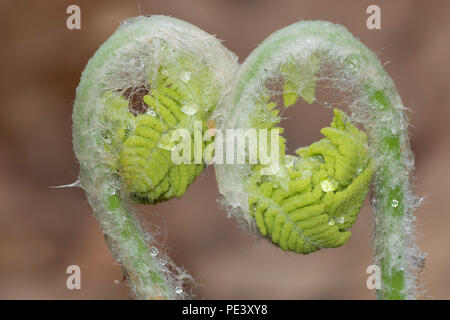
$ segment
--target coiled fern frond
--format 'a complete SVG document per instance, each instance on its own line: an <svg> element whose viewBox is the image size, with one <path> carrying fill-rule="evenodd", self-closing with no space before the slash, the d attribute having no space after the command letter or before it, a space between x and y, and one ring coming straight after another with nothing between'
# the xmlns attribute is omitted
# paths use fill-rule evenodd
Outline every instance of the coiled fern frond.
<svg viewBox="0 0 450 320"><path fill-rule="evenodd" d="M267 165L259 153L256 164L215 164L218 186L231 213L246 223L251 230L257 230L282 249L305 254L342 245L349 239L352 227L373 179L375 192L372 201L376 216L375 263L381 266L383 279L379 297L386 299L415 298L416 272L423 257L413 242L413 209L416 203L410 181L414 160L409 143L404 107L393 83L374 54L341 26L319 21L308 21L296 23L273 34L250 55L238 71L237 59L212 36L189 24L176 19L160 16L130 18L101 46L86 66L77 89L73 115L73 144L80 166L79 183L86 193L111 252L121 265L135 297L142 299L172 299L189 297L183 285L191 278L155 246L155 238L141 227L132 205L139 203L155 203L182 196L203 168L202 155L195 152L185 157L186 163L175 163L171 156L177 143L171 139L176 129L184 129L191 135L203 135L206 120L213 118L218 129L266 129L270 136L283 129L278 126L281 119L272 99L271 83L282 83L282 95L285 107L291 106L301 97L310 104L316 100L316 90L322 78L344 94L350 112L348 116L336 108L331 126L322 129L323 139L297 151L295 155L286 155L284 137L265 141L273 155ZM267 138L258 136L259 142Z"/></svg>
<svg viewBox="0 0 450 320"><path fill-rule="evenodd" d="M181 196L203 169L202 161L191 166L172 162L171 151L176 141L172 141L172 133L178 129L184 129L191 133L195 131L195 121L204 123L220 102L228 87L237 67L237 59L216 38L185 22L164 16L151 16L126 20L118 29L98 50L88 63L82 75L77 91L73 113L73 142L76 155L80 163L79 183L86 193L95 215L101 226L107 243L112 254L121 265L135 297L141 299L178 299L190 296L185 284L192 279L182 269L173 264L167 255L157 248L156 240L141 225L133 207L134 203L154 203ZM199 126L200 136L205 127Z"/></svg>
<svg viewBox="0 0 450 320"><path fill-rule="evenodd" d="M371 181L373 170L373 162L369 155L367 148L367 139L364 133L355 128L345 117L341 110L335 109L335 118L329 127L322 129L325 138L308 147L297 150L298 157L294 156L286 156L284 169L286 172L280 185L278 178L265 175L261 175L261 166L255 166L252 170L252 176L249 186L249 199L250 215L254 217L257 226L262 235L268 235L274 243L279 245L281 249L306 254L324 248L337 247L342 245L349 239L351 232L347 231L354 223L366 196Z"/></svg>
<svg viewBox="0 0 450 320"><path fill-rule="evenodd" d="M171 137L176 129L187 129L192 136L194 132L194 124L196 120L200 125L200 134L204 132L206 122L219 99L218 93L206 95L202 92L202 82L214 81L206 68L193 74L190 70L202 68L202 66L193 66L185 58L181 58L176 61L176 66L159 70L156 85L151 87L149 94L143 96L143 101L146 106L146 112L133 117L130 111L124 110L129 113L123 118L132 121L125 126L133 128L123 138L119 152L117 168L126 189L136 202L147 203L154 203L167 200L173 197L179 197L183 195L188 187L202 171L204 166L203 162L194 163L194 152L187 163L173 163L171 155L176 143ZM184 77L177 77L177 70L184 70ZM128 109L128 102L123 99L122 108ZM117 130L123 130L123 123ZM115 131L114 136L119 136Z"/></svg>
<svg viewBox="0 0 450 320"><path fill-rule="evenodd" d="M383 68L376 55L348 32L344 27L323 21L301 21L275 32L253 51L240 68L227 102L214 115L220 129L239 128L251 128L277 130L280 117L273 101L278 83L282 83L282 95L286 108L295 103L300 96L309 104L316 100L316 89L322 83L344 97L349 110L352 123L361 127L368 136L368 147L365 147L365 136L344 119L341 113L337 112L332 126L323 130L325 138L298 152L298 157L284 155L284 137L275 142L274 158L280 165L276 172L260 174L261 154L258 159L260 164L229 165L215 164L215 170L220 192L224 197L228 210L252 230L258 229L283 249L306 253L325 247L336 247L346 242L349 236L347 229L352 224L367 191L374 170L374 195L372 202L375 213L376 230L375 243L375 264L382 268L382 288L377 292L381 299L395 299L416 298L416 278L423 256L414 243L413 210L417 204L410 182L414 161L410 147L404 106L392 80Z"/></svg>

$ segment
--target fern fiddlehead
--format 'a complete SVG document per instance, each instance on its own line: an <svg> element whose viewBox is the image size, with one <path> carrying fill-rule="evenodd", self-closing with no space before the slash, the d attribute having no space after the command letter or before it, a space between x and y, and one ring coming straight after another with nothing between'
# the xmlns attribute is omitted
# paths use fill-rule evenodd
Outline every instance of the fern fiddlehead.
<svg viewBox="0 0 450 320"><path fill-rule="evenodd" d="M181 196L203 168L202 162L193 165L173 164L170 152L173 148L172 133L179 127L194 133L196 121L205 122L218 104L228 87L237 65L235 56L222 46L218 40L188 23L172 18L160 16L130 18L102 45L88 63L82 75L75 99L73 115L73 142L76 155L80 163L79 180L98 219L111 252L121 265L135 297L140 299L159 298L170 299L187 297L187 293L182 290L183 282L189 278L182 269L174 265L164 253L151 246L155 239L141 227L133 208L134 203L154 203ZM203 131L204 127L197 129Z"/></svg>
<svg viewBox="0 0 450 320"><path fill-rule="evenodd" d="M372 160L368 154L365 134L354 127L344 119L344 114L339 110L335 109L335 118L330 127L322 129L326 137L306 148L297 150L298 157L292 156L285 156L285 174L281 181L275 177L261 175L261 166L255 166L252 170L252 174L248 187L250 213L262 235L270 235L272 241L279 245L281 249L306 254L323 248L336 247L344 244L349 238L351 234L347 229L353 225L366 196L373 172Z"/></svg>
<svg viewBox="0 0 450 320"><path fill-rule="evenodd" d="M214 116L219 128L264 128L273 131L280 120L271 98L271 84L281 80L285 83L282 88L285 107L291 106L300 96L309 104L315 100L315 90L321 76L346 95L353 123L362 125L368 136L368 149L365 135L346 120L340 111L335 112L335 119L330 127L322 130L325 138L298 152L296 157L284 154L284 140L281 136L277 142L279 169L273 174L261 174L262 165L215 165L219 189L232 213L247 223L250 229L257 229L285 250L307 253L323 248L342 245L349 237L348 227L352 225L365 197L374 171L374 190L373 205L376 225L375 246L375 263L382 268L382 288L377 292L380 299L415 298L417 262L422 256L412 240L414 217L412 213L415 200L410 182L414 159L410 148L404 107L392 80L383 69L376 55L355 38L344 27L321 21L303 21L277 31L264 41L243 63L227 103L217 110Z"/></svg>
<svg viewBox="0 0 450 320"><path fill-rule="evenodd" d="M208 119L218 100L219 91L209 95L203 95L201 84L212 80L207 70L197 70L197 74L193 75L191 71L184 71L189 78L189 84L186 77L182 80L176 79L179 75L175 72L176 68L183 70L191 70L199 67L192 65L190 61L177 59L174 70L165 68L163 71L166 75L149 94L142 97L148 109L146 113L135 117L135 127L133 133L124 140L119 155L119 170L125 187L136 201L146 203L153 203L167 200L175 196L179 197L183 195L188 187L203 169L203 162L196 164L191 153L190 163L173 164L170 155L176 143L172 140L172 133L179 128L187 129L193 133L194 129L194 122L204 123ZM197 79L192 78L197 75Z"/></svg>
<svg viewBox="0 0 450 320"><path fill-rule="evenodd" d="M382 266L383 284L378 297L390 299L413 298L415 294L415 261L422 258L411 239L414 199L410 185L413 158L409 146L406 121L401 101L392 82L373 53L341 27L325 22L302 22L283 29L270 37L247 59L234 83L229 100L216 110L215 118L219 128L241 128L252 127L275 130L280 119L270 98L267 82L278 77L284 79L283 97L286 108L294 103L300 95L308 104L315 101L315 89L321 72L332 73L331 85L348 93L352 121L363 126L369 137L358 130L342 112L337 109L331 126L322 130L325 138L297 152L297 156L285 155L284 138L279 138L277 143L280 168L271 175L261 173L268 165L215 165L219 188L231 208L253 228L257 228L283 249L305 254L324 248L340 246L348 240L351 227L364 200L374 171L375 177L376 263ZM112 253L121 264L136 298L182 298L186 296L178 286L189 276L169 262L165 255L148 246L153 237L142 229L133 211L132 203L154 203L181 196L189 185L202 170L203 164L176 165L171 161L170 152L174 146L170 135L179 128L195 131L195 120L206 121L227 90L236 68L236 59L212 37L190 25L172 18L155 16L129 20L99 49L84 71L77 93L74 109L74 148L80 163L80 184L85 189ZM132 111L135 98L144 105L145 113Z"/></svg>

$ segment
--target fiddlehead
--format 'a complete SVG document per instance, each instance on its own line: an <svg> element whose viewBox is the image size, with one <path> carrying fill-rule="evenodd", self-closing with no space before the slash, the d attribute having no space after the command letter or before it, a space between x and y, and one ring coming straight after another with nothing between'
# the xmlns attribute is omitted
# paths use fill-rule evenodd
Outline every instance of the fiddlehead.
<svg viewBox="0 0 450 320"><path fill-rule="evenodd" d="M171 18L158 16L128 19L98 50L86 66L77 90L73 114L73 140L75 153L80 163L79 179L103 231L111 252L121 265L135 297L142 299L155 298L182 298L188 296L181 288L184 281L189 279L182 269L176 267L163 253L150 246L154 239L141 227L133 209L133 203L153 203L181 196L203 168L202 163L192 165L174 164L169 153L173 147L172 134L177 128L194 132L196 120L205 122L222 98L228 87L237 65L235 56L222 46L218 40L190 24Z"/></svg>
<svg viewBox="0 0 450 320"><path fill-rule="evenodd" d="M307 253L323 247L339 246L346 241L349 235L345 230L350 225L361 205L371 179L372 166L375 171L373 204L376 224L375 263L382 267L382 287L378 294L383 299L415 298L417 260L423 258L413 242L412 226L415 197L412 193L410 179L414 161L409 145L406 119L402 102L391 79L383 69L376 55L355 38L343 27L322 21L308 22L297 23L276 32L263 42L245 61L236 80L228 103L216 111L215 118L219 128L266 128L274 130L279 118L270 99L270 84L279 80L284 81L283 96L286 107L293 104L299 96L311 104L315 99L315 89L322 76L347 97L352 122L363 126L368 136L367 156L363 153L365 141L364 135L349 124L350 132L335 129L347 127L338 112L331 128L323 129L326 138L299 152L299 157L285 156L283 137L274 144L279 146L279 156L274 159L280 163L279 169L272 175L261 176L256 165L215 165L219 188L233 214L247 223L250 229L258 228L284 249ZM327 226L327 220L338 218L344 212L351 212L349 225L344 221L343 227ZM342 187L349 192L336 207L332 207L335 202ZM310 178L302 179L305 173L312 174ZM339 172L345 180L336 179ZM303 192L302 182L309 187ZM341 158L334 157L338 149ZM321 180L330 175L333 180ZM337 166L346 166L345 171ZM359 138L351 139L352 134Z"/></svg>
<svg viewBox="0 0 450 320"><path fill-rule="evenodd" d="M171 152L176 144L172 139L172 133L179 128L187 129L193 133L194 129L194 122L205 123L217 103L219 91L204 96L202 89L207 89L202 86L203 81L208 82L213 80L208 70L198 70L193 76L191 71L185 71L182 79L176 70L192 70L200 67L185 59L178 59L175 66L158 70L158 75L164 74L163 79L157 79L156 86L150 90L149 94L143 96L143 101L147 107L146 113L137 115L134 119L134 131L125 138L119 152L118 168L126 189L136 201L146 203L153 203L166 200L175 196L179 197L183 195L188 187L203 169L203 162L195 164L192 153L189 163L174 164L171 158Z"/></svg>
<svg viewBox="0 0 450 320"><path fill-rule="evenodd" d="M351 232L347 231L354 223L366 196L373 172L373 164L367 150L367 139L364 133L355 128L344 118L344 114L336 108L335 118L330 127L321 130L326 137L308 147L297 150L298 157L292 156L285 156L284 161L285 167L280 170L284 172L281 178L261 174L261 165L252 167L250 182L248 186L250 216L254 217L257 226L262 235L270 235L272 241L277 244L283 249L305 254L324 248L341 246L349 239Z"/></svg>

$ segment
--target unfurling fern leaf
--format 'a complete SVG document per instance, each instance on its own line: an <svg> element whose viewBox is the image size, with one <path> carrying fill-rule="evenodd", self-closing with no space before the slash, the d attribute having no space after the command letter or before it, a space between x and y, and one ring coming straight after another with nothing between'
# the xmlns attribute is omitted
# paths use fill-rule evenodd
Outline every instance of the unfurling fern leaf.
<svg viewBox="0 0 450 320"><path fill-rule="evenodd" d="M323 139L297 151L297 156L285 155L285 139L279 136L271 140L270 152L275 155L268 164L259 157L257 164L228 164L215 163L218 186L231 213L235 215L285 250L306 254L320 249L340 246L348 240L352 226L367 194L373 173L376 169L373 204L376 212L375 263L382 267L382 287L378 292L379 298L390 299L414 298L416 294L415 262L424 259L412 240L414 198L410 182L414 161L410 148L404 107L391 78L386 74L376 56L342 27L321 21L299 22L274 33L255 50L238 70L237 59L218 40L188 23L170 17L154 16L126 20L121 26L99 49L86 66L77 90L73 114L73 140L75 153L80 163L80 173L77 182L85 191L113 256L118 260L136 299L169 299L190 297L183 289L184 281L191 278L152 245L156 241L141 225L135 215L133 203L154 203L181 196L202 170L203 164L195 150L184 163L174 163L171 152L176 147L171 135L178 129L187 130L190 137L197 132L196 121L201 121L200 136L206 128L205 123L214 111L212 126L221 129L249 128L266 129L272 139L280 119L269 90L271 81L283 80L283 96L285 107L293 105L300 96L308 103L314 103L318 75L325 75L333 87L348 93L348 104L353 120L362 125L369 138L350 123L342 111L337 110L330 127L322 129ZM134 95L144 89L146 94L137 101L145 105L143 114L133 110Z"/></svg>
<svg viewBox="0 0 450 320"><path fill-rule="evenodd" d="M75 153L80 163L79 181L86 193L112 254L119 262L135 297L141 299L176 299L189 297L186 285L191 277L173 263L163 251L156 248L158 242L140 224L133 207L135 203L154 203L181 196L202 170L203 166L201 161L191 165L172 161L171 150L177 142L171 140L176 129L185 129L190 134L197 131L196 122L201 120L200 137L204 129L204 124L225 93L237 68L237 59L217 39L194 26L174 18L159 16L133 18L125 21L118 29L98 50L85 68L78 87L73 112L73 140Z"/></svg>
<svg viewBox="0 0 450 320"><path fill-rule="evenodd" d="M349 239L351 232L347 231L354 223L366 196L371 180L373 172L373 165L367 150L367 139L364 133L355 128L345 117L342 111L335 109L335 117L330 127L322 129L325 138L297 151L298 156L286 156L286 176L284 189L277 181L278 178L260 174L261 166L255 166L252 171L253 176L249 185L249 200L250 214L256 219L256 224L262 235L267 236L282 249L305 254L324 248L337 247L342 245Z"/></svg>
<svg viewBox="0 0 450 320"><path fill-rule="evenodd" d="M282 96L286 107L293 105L299 96L309 103L316 101L316 86L321 79L323 87L337 93L348 107L353 124L360 126L367 136L368 152L365 135L350 124L339 111L335 112L335 119L331 127L322 130L325 138L298 152L298 157L285 156L283 136L273 143L278 166L269 166L279 170L270 175L264 175L258 170L264 163L259 155L259 165L247 164L236 166L215 164L215 168L219 189L230 214L235 216L251 230L258 229L283 249L306 253L325 247L336 247L346 242L350 234L347 230L352 225L366 193L374 172L374 192L372 203L375 213L375 263L382 271L382 284L377 296L383 299L413 299L417 297L417 262L424 258L414 242L413 212L416 196L412 193L411 174L414 167L414 158L410 148L405 108L392 80L383 68L377 56L343 27L324 21L301 21L274 32L246 58L234 82L228 101L221 110L216 110L218 129L241 128L267 129L274 134L280 119L274 103L270 101L282 81Z"/></svg>
<svg viewBox="0 0 450 320"><path fill-rule="evenodd" d="M146 203L155 203L183 195L188 187L203 170L204 163L194 163L194 152L190 156L189 163L173 163L171 154L176 144L172 139L172 135L176 129L187 129L192 137L195 122L200 123L200 135L205 128L205 123L218 100L217 95L206 95L201 92L202 81L212 81L212 77L207 69L201 70L200 74L188 71L184 71L184 77L171 76L178 73L174 69L183 70L192 70L193 66L183 58L179 58L175 67L169 67L158 72L156 84L150 90L149 94L142 97L146 107L146 112L135 116L129 111L125 119L130 119L132 128L130 133L125 136L119 150L117 167L126 189L137 202ZM120 136L124 126L118 128L113 136ZM128 102L124 100L123 107L128 109ZM197 70L202 66L196 66Z"/></svg>
<svg viewBox="0 0 450 320"><path fill-rule="evenodd" d="M298 149L295 156L285 154L285 138L278 136L278 146L270 146L269 137L265 145L269 147L269 152L279 153L267 164L263 164L260 149L258 156L258 164L250 166L250 171L239 173L249 181L243 183L248 200L248 206L240 203L240 207L249 207L245 213L250 224L255 225L263 236L267 236L282 249L307 254L323 248L337 247L346 243L352 233L348 230L354 223L367 194L373 175L373 161L368 150L368 141L365 133L354 127L342 111L334 109L334 121L320 132L326 137L306 148ZM321 64L317 54L311 54L306 61L300 61L288 55L286 60L274 64L275 74L283 79L283 90L282 94L285 108L290 107L301 97L308 103L314 103L317 77ZM270 137L274 130L284 131L278 125L281 120L275 102L271 101L270 91L267 85L271 81L267 74L263 74L260 86L247 91L246 85L253 87L251 81L239 83L243 86L235 88L235 103L250 104L252 109L246 120L252 128L267 129ZM230 121L222 127L235 126L234 122ZM216 166L219 170L219 187L222 175L220 166ZM246 114L246 109L236 108L239 112ZM274 161L278 164L273 172ZM240 94L246 99L238 100ZM243 74L247 71L244 63ZM238 121L246 117L241 115Z"/></svg>

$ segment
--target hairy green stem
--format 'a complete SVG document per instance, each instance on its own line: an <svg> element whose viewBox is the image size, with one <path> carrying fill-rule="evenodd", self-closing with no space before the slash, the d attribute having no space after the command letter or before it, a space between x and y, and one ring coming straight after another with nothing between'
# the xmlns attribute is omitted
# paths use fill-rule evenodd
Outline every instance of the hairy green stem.
<svg viewBox="0 0 450 320"><path fill-rule="evenodd" d="M379 299L416 299L416 273L418 266L416 261L423 258L414 244L413 228L412 223L414 219L412 212L415 205L415 197L412 192L411 177L414 164L414 159L410 148L404 107L393 82L383 68L376 55L347 31L344 27L321 21L304 21L289 26L274 33L261 44L246 60L242 66L231 96L232 100L225 110L220 110L225 116L221 118L220 128L248 127L262 97L267 94L267 84L271 79L283 77L283 66L289 63L302 65L302 69L298 69L300 94L308 102L314 101L314 92L302 91L308 89L315 80L304 71L305 67L318 60L318 67L314 66L312 73L331 81L330 87L342 91L347 97L349 108L352 112L352 120L362 125L368 134L370 150L375 161L376 175L374 181L373 207L375 212L375 263L382 269L382 286L378 293ZM216 172L219 182L219 188L232 207L239 208L247 215L247 200L242 197L244 180L237 178L246 175L246 169L242 166L216 166ZM302 84L302 74L305 79Z"/></svg>
<svg viewBox="0 0 450 320"><path fill-rule="evenodd" d="M98 103L97 98L106 90L106 86L98 77L99 73L109 62L112 57L120 48L133 42L137 35L144 33L146 28L144 23L135 23L130 27L121 29L117 32L100 48L89 62L83 73L77 92L73 114L74 148L80 163L80 183L85 190L95 215L101 226L107 242L113 255L121 264L132 289L134 296L140 299L146 299L159 296L171 298L171 292L165 283L165 276L154 266L158 263L156 258L151 256L147 235L140 227L137 219L133 215L132 209L123 199L121 183L117 176L104 161L93 163L92 156L97 155L102 158L103 141L100 130L95 130L99 125L99 112L92 107ZM152 281L157 279L157 285Z"/></svg>

